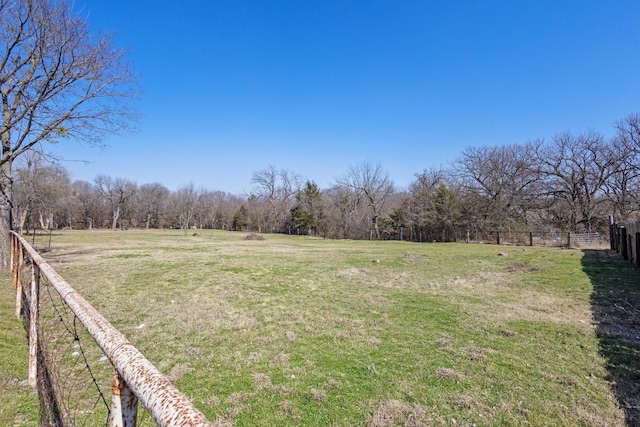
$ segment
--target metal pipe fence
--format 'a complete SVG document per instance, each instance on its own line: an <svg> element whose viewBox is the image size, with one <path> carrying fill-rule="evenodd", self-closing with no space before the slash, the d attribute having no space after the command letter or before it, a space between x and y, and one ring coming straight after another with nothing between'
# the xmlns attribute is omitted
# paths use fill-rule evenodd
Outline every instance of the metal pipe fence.
<svg viewBox="0 0 640 427"><path fill-rule="evenodd" d="M42 426L93 426L98 425L130 427L148 424L162 426L213 426L203 414L180 392L117 330L61 277L45 261L19 234L11 232L11 262L14 287L16 291L16 316L22 319L29 334L29 384L37 390ZM145 410L138 416L139 403Z"/></svg>

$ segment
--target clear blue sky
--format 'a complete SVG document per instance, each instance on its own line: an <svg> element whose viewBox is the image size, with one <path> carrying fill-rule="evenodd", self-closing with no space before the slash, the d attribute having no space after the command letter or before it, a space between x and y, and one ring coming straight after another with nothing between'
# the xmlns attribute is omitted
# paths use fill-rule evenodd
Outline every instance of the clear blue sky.
<svg viewBox="0 0 640 427"><path fill-rule="evenodd" d="M106 150L89 149L67 140L55 149L62 157L91 163L63 162L74 178L90 181L99 173L140 183L161 182L173 191L187 184L240 194L251 190L251 172L271 166L292 171L327 188L352 165L367 160L381 162L399 188L405 187L424 169L448 165L468 146L518 143L537 138L549 138L560 131L582 132L592 129L612 136L612 122L640 110L640 0L552 1L374 1L96 0L76 0L75 7L87 18L92 29L115 32L118 45L129 48L144 94L138 105L142 117L136 133L108 138Z"/></svg>

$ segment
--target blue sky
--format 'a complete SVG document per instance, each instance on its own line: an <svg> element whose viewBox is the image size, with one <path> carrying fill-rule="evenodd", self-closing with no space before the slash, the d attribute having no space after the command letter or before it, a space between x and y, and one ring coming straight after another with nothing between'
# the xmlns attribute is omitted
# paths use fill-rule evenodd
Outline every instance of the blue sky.
<svg viewBox="0 0 640 427"><path fill-rule="evenodd" d="M140 183L161 182L173 191L192 182L197 187L240 194L251 191L251 174L270 165L297 173L327 188L352 165L365 161L381 162L399 188L404 188L424 169L449 165L468 146L520 143L537 138L550 139L556 132L597 130L611 137L613 122L640 110L640 1L540 1L261 1L75 0L75 6L95 30L115 32L118 46L129 48L144 93L137 106L142 118L135 133L110 137L104 150L88 148L67 140L52 149L68 161L62 162L74 178L90 181L99 173Z"/></svg>

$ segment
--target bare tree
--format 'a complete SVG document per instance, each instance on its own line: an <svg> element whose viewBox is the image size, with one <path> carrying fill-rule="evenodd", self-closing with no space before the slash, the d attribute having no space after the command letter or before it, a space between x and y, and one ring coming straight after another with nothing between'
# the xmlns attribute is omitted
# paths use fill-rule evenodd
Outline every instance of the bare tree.
<svg viewBox="0 0 640 427"><path fill-rule="evenodd" d="M366 212L362 207L362 197L360 193L349 187L337 185L332 188L324 192L323 196L326 200L325 204L327 208L325 212L326 218L326 223L328 227L327 236L334 238L361 238L368 228L368 223L363 230L360 230L360 226L366 217Z"/></svg>
<svg viewBox="0 0 640 427"><path fill-rule="evenodd" d="M126 51L114 48L111 36L105 35L95 36L90 33L86 21L73 13L72 3L62 0L0 0L0 103L2 111L0 126L0 142L3 148L0 163L0 264L8 267L10 250L8 231L11 226L12 188L12 165L14 160L38 144L69 139L84 141L90 144L99 144L105 134L127 129L133 111L128 104L135 94L135 81L126 61Z"/></svg>
<svg viewBox="0 0 640 427"><path fill-rule="evenodd" d="M597 220L597 207L605 201L604 194L605 185L615 170L615 158L611 153L611 149L601 135L595 132L588 132L575 136L569 133L557 134L550 145L539 145L536 150L536 160L541 168L547 194L554 199L553 214L570 231L577 231L581 228L587 231L592 231Z"/></svg>
<svg viewBox="0 0 640 427"><path fill-rule="evenodd" d="M387 173L380 163L374 163L369 161L365 161L356 165L351 166L346 175L341 178L337 179L337 183L342 186L350 188L362 194L368 206L371 223L377 239L381 238L379 223L380 216L387 212L389 197L394 193L394 186Z"/></svg>
<svg viewBox="0 0 640 427"><path fill-rule="evenodd" d="M617 139L625 145L629 149L637 151L640 151L640 113L634 113L616 122L614 126L617 132Z"/></svg>
<svg viewBox="0 0 640 427"><path fill-rule="evenodd" d="M537 194L533 189L540 179L537 163L532 160L532 155L534 143L497 146L467 147L463 152L461 158L456 164L456 174L461 182L466 196L467 201L471 201L472 211L476 217L473 222L473 226L490 229L495 228L516 227L528 224L528 213L535 205L535 199Z"/></svg>
<svg viewBox="0 0 640 427"><path fill-rule="evenodd" d="M72 185L72 199L77 209L77 223L84 228L91 230L94 226L94 221L100 223L100 217L102 214L100 207L100 195L98 189L90 183L85 181L75 181Z"/></svg>
<svg viewBox="0 0 640 427"><path fill-rule="evenodd" d="M187 236L187 232L190 227L195 221L199 206L200 198L198 193L195 189L192 183L181 188L176 192L171 194L169 198L170 212L171 217L184 232Z"/></svg>
<svg viewBox="0 0 640 427"><path fill-rule="evenodd" d="M605 184L604 189L611 203L613 212L619 220L626 221L634 219L640 209L640 114L632 114L615 123L616 135L610 144L614 165L614 170Z"/></svg>
<svg viewBox="0 0 640 427"><path fill-rule="evenodd" d="M15 175L14 201L15 221L22 229L25 225L25 221L34 226L37 222L41 228L46 229L56 228L57 226L54 222L56 215L66 210L71 193L70 187L71 183L67 171L62 166L50 163L39 152L34 150L25 154L20 160ZM62 218L58 215L57 221L68 221L68 218Z"/></svg>
<svg viewBox="0 0 640 427"><path fill-rule="evenodd" d="M161 214L169 196L170 192L166 187L159 183L153 183L149 184L144 184L140 186L136 194L134 204L140 218L144 224L146 229L159 226Z"/></svg>
<svg viewBox="0 0 640 427"><path fill-rule="evenodd" d="M232 227L234 213L238 210L244 200L237 196L218 190L214 191L206 190L201 190L199 197L199 223L201 228L222 229L231 229Z"/></svg>
<svg viewBox="0 0 640 427"><path fill-rule="evenodd" d="M120 178L115 179L115 180L108 176L102 175L98 175L95 179L95 183L102 198L107 202L111 209L112 215L111 229L115 230L121 218L121 216L126 205L138 190L136 184L128 180Z"/></svg>
<svg viewBox="0 0 640 427"><path fill-rule="evenodd" d="M266 201L269 205L271 214L269 220L270 225L272 229L277 228L280 230L284 229L286 221L295 202L295 196L300 190L302 183L302 179L299 175L287 170L278 170L273 166L269 166L268 168L254 172L251 180L255 187L255 194L257 198Z"/></svg>

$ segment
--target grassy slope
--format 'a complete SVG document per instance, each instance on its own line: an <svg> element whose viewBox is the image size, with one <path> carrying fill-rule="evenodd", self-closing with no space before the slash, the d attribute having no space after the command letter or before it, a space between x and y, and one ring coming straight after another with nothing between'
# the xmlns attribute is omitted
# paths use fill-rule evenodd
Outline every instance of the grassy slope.
<svg viewBox="0 0 640 427"><path fill-rule="evenodd" d="M624 417L611 391L608 374L592 322L590 277L583 271L581 251L511 248L482 245L334 241L267 235L265 241L245 241L242 234L204 231L198 237L168 232L68 233L54 236L53 251L45 255L53 266L186 393L211 420L238 425L439 425L471 423L477 425L623 425Z"/></svg>

